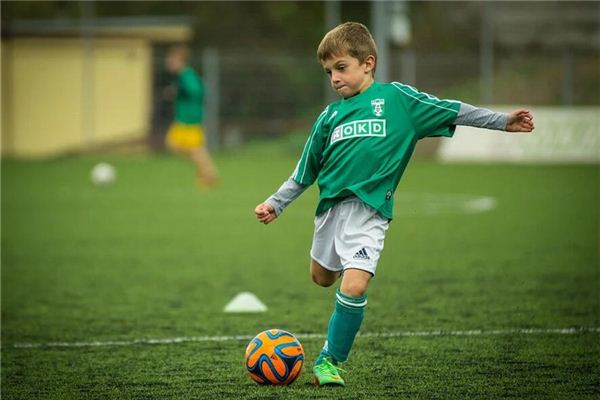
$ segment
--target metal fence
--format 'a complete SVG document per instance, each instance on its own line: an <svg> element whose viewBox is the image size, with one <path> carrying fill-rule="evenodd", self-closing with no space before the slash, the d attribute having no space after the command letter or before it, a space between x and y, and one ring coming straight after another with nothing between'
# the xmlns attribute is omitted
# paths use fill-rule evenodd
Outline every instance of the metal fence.
<svg viewBox="0 0 600 400"><path fill-rule="evenodd" d="M191 64L202 74L208 89L206 100L208 134L211 147L230 147L255 137L274 137L294 131L308 131L314 118L332 98L332 91L326 87L324 74L313 54L299 53L275 54L258 49L216 50L197 50ZM598 56L591 54L571 54L568 58L552 52L496 54L494 61L494 74L489 86L481 83L480 56L477 52L443 53L407 51L393 52L389 79L402 81L439 97L452 98L475 104L568 105L600 105L598 70ZM162 66L163 59L157 55L155 61L155 95L154 124L157 135L162 132L171 117L171 104L161 100L160 90L170 81Z"/></svg>

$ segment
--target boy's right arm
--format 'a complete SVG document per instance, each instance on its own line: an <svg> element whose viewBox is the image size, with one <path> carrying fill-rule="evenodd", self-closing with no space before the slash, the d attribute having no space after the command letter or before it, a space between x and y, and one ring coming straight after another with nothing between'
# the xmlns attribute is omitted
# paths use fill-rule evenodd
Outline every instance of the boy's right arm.
<svg viewBox="0 0 600 400"><path fill-rule="evenodd" d="M281 214L286 207L306 190L310 186L300 184L291 177L283 183L276 193L269 197L265 202L258 205L255 209L255 213L259 222L266 224L270 223Z"/></svg>
<svg viewBox="0 0 600 400"><path fill-rule="evenodd" d="M287 206L300 195L317 179L321 166L323 150L325 145L323 122L328 112L329 108L328 106L319 116L313 126L309 137L305 145L300 159L291 177L279 188L277 192L268 198L265 202L258 205L255 209L255 213L259 222L266 224L271 222L280 215Z"/></svg>

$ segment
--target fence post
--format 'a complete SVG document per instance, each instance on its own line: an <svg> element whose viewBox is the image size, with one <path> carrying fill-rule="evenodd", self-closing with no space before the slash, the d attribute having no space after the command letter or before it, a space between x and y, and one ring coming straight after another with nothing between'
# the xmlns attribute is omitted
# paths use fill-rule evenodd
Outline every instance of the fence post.
<svg viewBox="0 0 600 400"><path fill-rule="evenodd" d="M341 2L337 0L331 1L324 1L325 11L325 33L332 29L336 26L341 23ZM336 96L331 87L329 79L330 78L324 77L323 81L324 93L324 105L335 101Z"/></svg>
<svg viewBox="0 0 600 400"><path fill-rule="evenodd" d="M220 80L219 65L220 63L218 50L214 48L204 48L202 56L202 64L203 78L206 90L205 100L205 116L204 123L207 142L207 148L211 150L219 150L221 142L220 137Z"/></svg>
<svg viewBox="0 0 600 400"><path fill-rule="evenodd" d="M482 104L491 104L493 100L494 51L493 46L494 46L493 11L492 9L493 3L489 2L482 2L481 7L481 16L480 20L481 26L480 57L480 71L481 75L480 80L480 95Z"/></svg>
<svg viewBox="0 0 600 400"><path fill-rule="evenodd" d="M402 82L413 86L417 86L417 60L415 51L411 49L403 49L400 53L400 78Z"/></svg>
<svg viewBox="0 0 600 400"><path fill-rule="evenodd" d="M95 78L94 74L95 66L95 22L96 6L94 1L87 1L81 3L80 31L82 43L82 92L81 113L82 147L88 148L94 145L96 138L96 134L95 130L96 126L95 110Z"/></svg>
<svg viewBox="0 0 600 400"><path fill-rule="evenodd" d="M574 80L573 78L574 74L574 69L573 54L569 47L568 43L564 43L562 50L562 106L572 106L574 102L573 88Z"/></svg>
<svg viewBox="0 0 600 400"><path fill-rule="evenodd" d="M390 3L386 1L372 0L371 3L371 26L374 39L377 44L377 49L378 53L377 57L376 76L377 80L381 82L388 82L390 79L390 70L389 72L390 56L389 48L390 42Z"/></svg>

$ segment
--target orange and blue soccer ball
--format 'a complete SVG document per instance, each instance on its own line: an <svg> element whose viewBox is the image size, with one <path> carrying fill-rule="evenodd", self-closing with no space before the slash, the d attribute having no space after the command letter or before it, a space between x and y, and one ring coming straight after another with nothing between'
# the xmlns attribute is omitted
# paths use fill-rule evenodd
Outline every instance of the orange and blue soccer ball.
<svg viewBox="0 0 600 400"><path fill-rule="evenodd" d="M270 385L286 385L290 384L300 375L304 361L304 351L302 345L294 335L286 331L277 329L270 329L260 333L252 339L246 349L245 358L246 367L251 378L259 384Z"/></svg>

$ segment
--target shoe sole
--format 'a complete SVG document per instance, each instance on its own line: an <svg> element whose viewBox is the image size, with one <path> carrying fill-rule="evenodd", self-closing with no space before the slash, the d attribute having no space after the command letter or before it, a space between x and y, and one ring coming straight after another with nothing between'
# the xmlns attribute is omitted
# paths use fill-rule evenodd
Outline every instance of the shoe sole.
<svg viewBox="0 0 600 400"><path fill-rule="evenodd" d="M321 384L319 382L317 378L315 377L313 382L315 386L322 387L326 387L324 386L331 387L344 387L345 385L345 383L340 382L336 382L334 381Z"/></svg>

